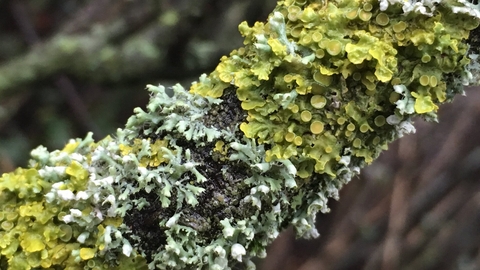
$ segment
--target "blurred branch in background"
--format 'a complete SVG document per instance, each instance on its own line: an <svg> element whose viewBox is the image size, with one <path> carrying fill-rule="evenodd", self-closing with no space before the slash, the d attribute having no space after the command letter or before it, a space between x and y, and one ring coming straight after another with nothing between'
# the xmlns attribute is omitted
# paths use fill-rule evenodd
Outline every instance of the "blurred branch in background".
<svg viewBox="0 0 480 270"><path fill-rule="evenodd" d="M186 86L203 72L209 72L218 62L219 57L240 46L241 38L236 28L240 21L263 21L275 4L276 0L165 0L125 1L99 0L93 1L12 0L0 2L0 174L26 164L29 150L39 144L44 144L50 149L61 148L70 137L84 137L87 130L95 130L98 137L111 133L118 127L122 126L134 107L147 104L146 91L142 91L146 83L163 83L181 81ZM295 240L291 231L285 232L270 248L270 252L261 269L459 269L480 269L480 177L480 130L477 124L480 117L480 95L477 90L467 92L468 98L457 98L455 102L440 109L440 124L417 121L417 134L408 136L396 143L371 166L364 170L360 178L353 181L342 190L341 201L332 204L332 213L318 217L318 226L322 236L316 240Z"/></svg>
<svg viewBox="0 0 480 270"><path fill-rule="evenodd" d="M73 114L85 132L91 131L97 134L97 139L101 139L101 132L97 126L93 122L82 99L76 90L71 80L66 75L59 75L54 78L55 85L60 91L60 92L72 110ZM22 33L26 42L32 47L41 41L35 29L33 24L28 15L25 3L18 1L11 1L11 9L15 22Z"/></svg>
<svg viewBox="0 0 480 270"><path fill-rule="evenodd" d="M199 74L210 71L217 63L219 58L241 44L241 39L236 26L243 20L254 21L263 20L276 3L272 0L266 1L240 0L232 1L205 0L195 1L188 0L178 1L171 0L119 1L106 0L92 1L60 1L48 0L38 1L13 0L0 2L0 154L0 172L6 172L17 166L25 165L30 149L42 143L50 149L61 148L71 137L83 137L87 131L94 131L97 138L110 134L118 127L122 127L134 107L146 104L148 96L144 88L147 82L169 84L180 81L188 86Z"/></svg>

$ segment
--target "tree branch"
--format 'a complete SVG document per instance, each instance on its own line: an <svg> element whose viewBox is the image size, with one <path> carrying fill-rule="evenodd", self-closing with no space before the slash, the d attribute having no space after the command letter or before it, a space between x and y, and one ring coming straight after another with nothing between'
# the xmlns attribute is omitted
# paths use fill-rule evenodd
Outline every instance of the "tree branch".
<svg viewBox="0 0 480 270"><path fill-rule="evenodd" d="M50 268L71 269L89 267L93 269L177 269L193 268L228 269L240 263L254 269L251 257L266 257L265 249L285 227L292 225L298 236L309 238L318 236L314 223L316 214L328 212L328 198L338 199L338 191L364 166L372 162L390 142L414 131L411 117L418 116L435 121L438 106L463 92L463 84L477 84L475 56L469 56L467 39L470 31L478 26L480 14L475 5L462 1L444 1L440 4L386 0L359 3L355 1L289 1L279 2L266 23L240 24L245 46L225 57L210 75L203 75L187 92L180 84L171 88L149 85L151 99L145 110L137 108L124 129L119 129L115 136L94 143L90 133L85 139L71 140L63 150L50 152L41 146L33 151L29 169L20 168L0 178L1 226L0 267L10 269Z"/></svg>

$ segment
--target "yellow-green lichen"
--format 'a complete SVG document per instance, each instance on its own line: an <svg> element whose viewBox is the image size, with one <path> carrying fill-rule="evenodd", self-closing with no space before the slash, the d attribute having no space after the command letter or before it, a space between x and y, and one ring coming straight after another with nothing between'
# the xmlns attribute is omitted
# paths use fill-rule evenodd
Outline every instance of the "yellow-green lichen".
<svg viewBox="0 0 480 270"><path fill-rule="evenodd" d="M446 100L448 88L451 77L463 74L467 62L466 52L468 47L465 42L472 25L478 25L477 19L464 14L450 13L448 5L439 5L434 15L421 13L411 16L401 14L393 5L380 11L378 1L306 1L302 3L281 0L266 24L258 23L251 27L243 22L239 28L245 39L245 47L232 52L229 57L223 57L217 68L209 77L208 85L193 84L191 92L206 96L219 97L218 84L225 83L235 86L243 109L248 111L247 121L239 127L248 138L255 138L260 143L271 144L271 149L266 152L267 160L290 159L297 166L309 171L303 174L324 173L335 176L335 165L349 147L352 155L367 163L371 162L390 140L377 140L377 133L391 133L385 137L393 138L400 129L386 123L386 119L396 111L402 121L409 121L409 115L413 113L431 116L438 108L437 104ZM278 95L291 96L286 106L278 102ZM402 92L395 92L392 87L401 85L409 89ZM359 140L363 142L375 140L376 144L358 144ZM313 161L315 166L306 166ZM295 95L288 94L294 89ZM262 70L257 70L261 63Z"/></svg>
<svg viewBox="0 0 480 270"><path fill-rule="evenodd" d="M135 139L132 145L128 145L120 144L119 148L123 156L126 156L130 154L139 155L140 159L140 166L145 167L149 166L156 167L163 163L168 162L168 158L165 158L165 150L162 148L166 148L168 145L168 140L157 140L153 143L150 142L150 139L147 140Z"/></svg>
<svg viewBox="0 0 480 270"><path fill-rule="evenodd" d="M108 243L107 236L101 233L94 225L103 222L111 227L110 231L115 232L122 222L122 218L114 225L102 216L94 217L95 210L90 206L94 203L87 198L95 197L89 177L87 158L77 153L93 149L98 145L90 143L88 137L83 143L79 140L68 143L63 150L49 153L40 148L34 152L38 159L38 163L30 169L24 169L20 168L13 172L4 174L0 177L0 200L2 204L0 211L0 239L0 262L6 270L29 269L118 269L114 262L105 259L101 253L97 252ZM104 259L102 264L95 264L90 259L95 257ZM97 215L101 212L97 209Z"/></svg>

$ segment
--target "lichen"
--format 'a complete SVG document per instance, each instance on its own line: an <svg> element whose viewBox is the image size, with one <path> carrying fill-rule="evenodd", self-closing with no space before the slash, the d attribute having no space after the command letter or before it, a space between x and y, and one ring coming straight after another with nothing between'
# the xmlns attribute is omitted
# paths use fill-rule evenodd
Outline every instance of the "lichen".
<svg viewBox="0 0 480 270"><path fill-rule="evenodd" d="M399 1L395 0L327 1L280 1L266 23L240 24L239 30L245 38L244 46L221 58L219 65L211 74L201 76L188 91L178 84L171 88L149 85L151 99L145 110L138 107L124 128L96 143L90 133L83 139L72 140L61 150L48 152L43 146L33 150L29 168L21 168L0 177L0 269L230 269L241 262L248 269L256 268L250 258L266 256L266 246L276 238L282 229L292 225L299 236L307 238L319 236L314 224L316 214L329 212L328 198L339 199L339 189L387 148L388 143L414 130L411 118L418 115L434 121L439 104L450 100L475 78L468 70L479 70L475 55L469 58L467 39L471 30L478 26L480 16L477 6L465 1Z"/></svg>
<svg viewBox="0 0 480 270"><path fill-rule="evenodd" d="M221 97L220 85L230 84L236 87L237 95L248 115L246 121L239 126L246 136L268 145L267 160L290 159L300 171L300 175L307 178L316 173L337 177L338 161L348 148L358 165L372 162L389 142L399 136L394 126L377 126L374 120L398 114L400 122L410 121L412 115L419 114L434 120L439 104L461 91L452 81L466 76L465 68L468 63L466 38L470 29L478 25L478 20L467 12L459 10L448 1L438 5L420 2L413 3L398 1L391 1L379 4L375 1L337 1L304 3L296 1L281 1L267 23L257 23L251 28L243 22L239 28L245 39L245 47L232 52L229 57L223 57L217 68L210 76L208 82L216 85L207 87L201 82L192 86L192 92L207 96ZM403 99L391 100L394 88L404 88ZM403 4L404 13L399 13L397 8ZM288 100L288 104L278 103L279 99ZM263 73L257 71L259 64ZM473 8L469 3L465 8Z"/></svg>

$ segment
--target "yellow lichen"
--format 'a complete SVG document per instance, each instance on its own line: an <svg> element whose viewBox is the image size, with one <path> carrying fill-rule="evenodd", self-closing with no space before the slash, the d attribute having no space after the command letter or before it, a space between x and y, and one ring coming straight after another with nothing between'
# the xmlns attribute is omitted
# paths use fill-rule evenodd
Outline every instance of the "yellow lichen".
<svg viewBox="0 0 480 270"><path fill-rule="evenodd" d="M324 129L324 124L322 122L318 121L313 121L310 126L310 131L314 134L321 134Z"/></svg>
<svg viewBox="0 0 480 270"><path fill-rule="evenodd" d="M301 116L301 120L305 122L308 122L312 119L312 115L310 111L302 111Z"/></svg>
<svg viewBox="0 0 480 270"><path fill-rule="evenodd" d="M326 98L320 95L314 95L310 100L311 105L316 109L322 109L326 104Z"/></svg>
<svg viewBox="0 0 480 270"><path fill-rule="evenodd" d="M96 252L96 250L91 248L81 248L80 251L80 258L83 260L88 260L94 257Z"/></svg>
<svg viewBox="0 0 480 270"><path fill-rule="evenodd" d="M388 25L389 21L389 19L388 15L382 12L380 13L376 16L376 23L382 26L384 26Z"/></svg>

